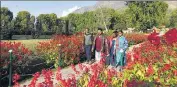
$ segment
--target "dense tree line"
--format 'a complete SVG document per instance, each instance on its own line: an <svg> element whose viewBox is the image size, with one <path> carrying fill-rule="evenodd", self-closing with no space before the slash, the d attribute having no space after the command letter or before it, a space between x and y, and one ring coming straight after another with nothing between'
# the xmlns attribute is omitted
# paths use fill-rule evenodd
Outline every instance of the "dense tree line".
<svg viewBox="0 0 177 87"><path fill-rule="evenodd" d="M71 24L75 27L72 29L76 29L73 31L79 32L77 31L82 31L82 29L86 27L90 28L91 31L95 31L95 30L98 26L101 27L109 29L121 29L134 28L138 31L148 32L147 31L147 29L151 29L154 26L158 27L162 25L164 25L167 27L176 27L176 16L177 14L175 9L172 13L168 13L168 4L164 2L160 1L128 1L126 5L128 6L127 8L120 10L116 10L108 8L100 8L94 11L88 12L86 12L82 14L75 14L73 13L67 16L67 19L71 21Z"/></svg>
<svg viewBox="0 0 177 87"><path fill-rule="evenodd" d="M13 34L31 35L35 38L40 35L43 34L45 35L50 34L48 35L55 34L70 34L82 31L85 27L88 27L93 33L97 27L102 27L109 30L110 29L126 29L130 27L134 28L139 31L143 31L146 32L148 28L149 29L150 29L154 26L166 25L168 27L177 27L177 9L173 11L170 13L167 12L168 6L168 4L162 1L129 1L126 3L127 7L123 9L116 10L109 8L101 8L97 9L94 11L86 12L82 14L76 14L72 13L70 14L66 17L57 18L57 15L53 13L51 14L41 14L37 17L36 17L32 15L27 11L22 11L18 12L17 17L13 18L13 13L9 9L5 7L1 7L1 33L3 36L3 38L11 38Z"/></svg>
<svg viewBox="0 0 177 87"><path fill-rule="evenodd" d="M13 12L12 12L6 7L2 7L1 10L1 33L4 39L11 39L12 35L32 35L35 39L36 37L34 36L38 36L42 34L45 35L51 35L57 33L57 34L62 33L61 30L63 25L61 20L58 17L57 19L57 15L53 13L51 14L41 14L36 18L27 11L22 11L18 12L17 16L14 19L13 16Z"/></svg>

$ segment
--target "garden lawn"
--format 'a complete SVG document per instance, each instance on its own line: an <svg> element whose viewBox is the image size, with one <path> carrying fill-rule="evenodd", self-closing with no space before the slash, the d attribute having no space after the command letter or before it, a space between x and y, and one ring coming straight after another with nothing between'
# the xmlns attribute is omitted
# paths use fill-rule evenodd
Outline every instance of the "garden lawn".
<svg viewBox="0 0 177 87"><path fill-rule="evenodd" d="M30 39L28 40L2 40L0 41L13 42L20 42L26 46L24 47L26 47L30 50L34 52L37 50L35 49L38 43L38 42L42 41L46 41L51 39Z"/></svg>

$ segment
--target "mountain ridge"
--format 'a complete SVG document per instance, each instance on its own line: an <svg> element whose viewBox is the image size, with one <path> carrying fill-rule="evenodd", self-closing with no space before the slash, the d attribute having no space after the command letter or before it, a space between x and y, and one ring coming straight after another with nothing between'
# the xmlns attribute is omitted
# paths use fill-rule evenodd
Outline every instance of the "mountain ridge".
<svg viewBox="0 0 177 87"><path fill-rule="evenodd" d="M73 13L78 13L79 14L90 11L93 11L101 7L111 8L116 10L119 9L126 7L128 6L125 5L125 1L98 1L95 5L92 6L88 6L82 7L81 8L74 11ZM168 10L172 10L177 8L177 1L165 1L169 6Z"/></svg>

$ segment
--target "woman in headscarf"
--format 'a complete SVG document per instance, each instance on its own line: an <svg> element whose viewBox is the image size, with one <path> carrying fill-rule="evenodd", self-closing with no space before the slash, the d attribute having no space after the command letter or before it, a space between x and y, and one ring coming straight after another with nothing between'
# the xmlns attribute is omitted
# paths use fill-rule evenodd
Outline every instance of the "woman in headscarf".
<svg viewBox="0 0 177 87"><path fill-rule="evenodd" d="M126 53L125 55L126 50L128 47L128 43L127 39L123 36L123 32L121 29L118 33L118 36L116 40L116 46L115 44L116 52L116 67L120 66L119 70L122 71L122 67L126 64Z"/></svg>

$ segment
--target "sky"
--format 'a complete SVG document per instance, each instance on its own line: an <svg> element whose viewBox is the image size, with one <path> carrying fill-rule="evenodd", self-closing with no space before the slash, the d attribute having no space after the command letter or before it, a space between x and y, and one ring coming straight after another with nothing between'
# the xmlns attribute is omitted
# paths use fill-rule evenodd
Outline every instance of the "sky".
<svg viewBox="0 0 177 87"><path fill-rule="evenodd" d="M1 7L8 7L9 10L13 12L14 17L16 17L17 13L20 11L27 11L31 13L33 15L37 17L40 14L48 14L53 13L57 14L58 17L60 17L66 16L70 13L76 10L77 9L78 9L85 6L91 6L97 3L95 2L97 1L1 1Z"/></svg>

